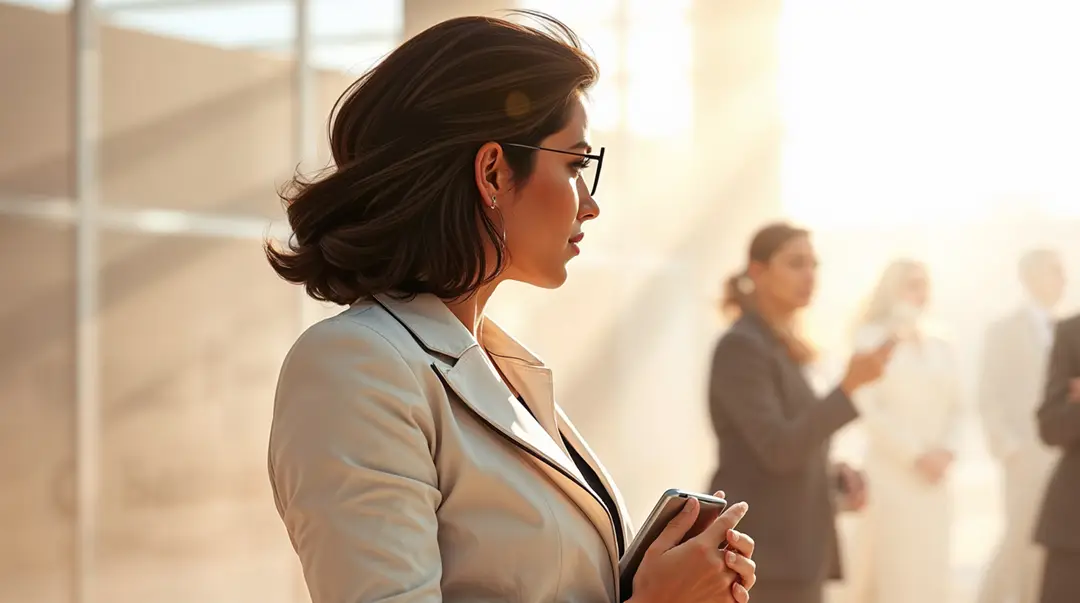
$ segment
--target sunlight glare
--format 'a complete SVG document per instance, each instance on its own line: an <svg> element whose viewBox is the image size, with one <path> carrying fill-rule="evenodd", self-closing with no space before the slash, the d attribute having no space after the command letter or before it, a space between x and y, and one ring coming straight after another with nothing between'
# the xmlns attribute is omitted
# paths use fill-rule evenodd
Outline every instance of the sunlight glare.
<svg viewBox="0 0 1080 603"><path fill-rule="evenodd" d="M859 2L836 0L787 0L781 22L781 105L786 130L781 191L785 209L799 220L818 225L872 225L982 219L994 209L988 198L1010 191L1040 191L1058 200L1042 210L1080 217L1080 182L1074 172L1080 155L1080 117L1075 110L1080 93L1069 77L1080 65L1080 39L1070 33L1067 6L1022 4L1016 0L991 5L971 2L909 3Z"/></svg>

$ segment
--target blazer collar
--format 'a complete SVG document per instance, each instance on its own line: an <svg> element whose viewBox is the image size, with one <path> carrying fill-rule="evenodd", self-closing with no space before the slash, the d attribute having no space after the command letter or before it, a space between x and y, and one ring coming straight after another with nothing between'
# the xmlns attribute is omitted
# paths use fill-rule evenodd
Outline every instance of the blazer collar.
<svg viewBox="0 0 1080 603"><path fill-rule="evenodd" d="M746 310L739 319L747 328L757 332L772 346L779 346L781 342L776 332L761 315L756 312L751 310Z"/></svg>
<svg viewBox="0 0 1080 603"><path fill-rule="evenodd" d="M422 294L406 299L387 294L375 294L375 299L401 322L427 349L459 360L471 348L480 344L472 334L438 297L428 294ZM523 365L535 368L544 367L544 363L527 348L504 331L491 319L483 317L480 331L485 348L494 356Z"/></svg>
<svg viewBox="0 0 1080 603"><path fill-rule="evenodd" d="M377 302L385 308L401 322L424 347L431 351L458 359L471 347L476 346L477 342L470 332L438 297L428 294L422 294L406 299L387 294L378 294L374 296Z"/></svg>

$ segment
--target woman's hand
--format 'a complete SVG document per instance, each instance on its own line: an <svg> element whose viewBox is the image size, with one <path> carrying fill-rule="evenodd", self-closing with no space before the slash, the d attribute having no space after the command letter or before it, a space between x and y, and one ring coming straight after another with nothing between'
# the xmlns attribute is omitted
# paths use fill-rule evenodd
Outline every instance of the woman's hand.
<svg viewBox="0 0 1080 603"><path fill-rule="evenodd" d="M725 554L725 561L729 569L734 570L738 574L735 582L732 586L732 596L739 603L747 603L750 597L749 591L756 581L756 563L752 560L755 544L752 537L730 528L727 535L727 550Z"/></svg>
<svg viewBox="0 0 1080 603"><path fill-rule="evenodd" d="M896 339L890 339L874 350L856 353L851 358L845 375L841 383L841 388L849 397L859 388L875 381L881 377L896 345Z"/></svg>
<svg viewBox="0 0 1080 603"><path fill-rule="evenodd" d="M953 460L953 455L950 451L943 449L934 449L918 457L916 461L916 468L928 483L933 484L939 483L945 476L947 471Z"/></svg>
<svg viewBox="0 0 1080 603"><path fill-rule="evenodd" d="M847 511L860 511L866 507L868 500L868 490L865 475L861 472L844 463L838 463L836 467L839 482L841 498L841 509Z"/></svg>
<svg viewBox="0 0 1080 603"><path fill-rule="evenodd" d="M1080 403L1080 378L1072 378L1069 383L1069 390L1068 401L1074 403Z"/></svg>
<svg viewBox="0 0 1080 603"><path fill-rule="evenodd" d="M756 564L751 560L755 543L750 537L734 530L747 511L748 505L744 502L732 505L714 522L700 534L684 542L682 540L694 524L700 511L700 503L691 497L678 516L674 518L647 551L634 578L634 593L631 600L637 603L698 603L702 601L714 601L718 603L747 603L756 578ZM727 541L727 550L719 548Z"/></svg>

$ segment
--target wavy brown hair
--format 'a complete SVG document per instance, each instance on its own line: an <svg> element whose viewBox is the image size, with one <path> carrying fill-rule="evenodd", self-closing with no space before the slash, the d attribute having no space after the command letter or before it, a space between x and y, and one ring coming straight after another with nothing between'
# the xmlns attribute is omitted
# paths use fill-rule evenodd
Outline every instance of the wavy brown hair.
<svg viewBox="0 0 1080 603"><path fill-rule="evenodd" d="M535 145L565 127L571 100L588 90L598 77L598 69L571 29L555 19L534 11L513 11L537 24L534 28L495 18L465 17L441 22L407 41L359 79L337 100L330 130L333 167L313 179L295 178L281 193L293 235L284 250L267 243L265 253L274 270L287 281L303 285L312 298L345 305L380 292L408 295L431 293L447 300L466 296L501 273L507 259L500 228L483 211L484 200L475 183L474 160L482 145L489 142ZM528 181L535 151L503 144L503 152L518 185ZM486 249L494 249L493 263Z"/></svg>

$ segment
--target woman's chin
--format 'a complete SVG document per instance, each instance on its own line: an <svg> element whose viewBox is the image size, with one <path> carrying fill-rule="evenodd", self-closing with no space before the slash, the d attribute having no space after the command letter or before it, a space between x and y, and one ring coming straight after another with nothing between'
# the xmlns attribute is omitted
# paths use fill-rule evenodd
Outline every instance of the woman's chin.
<svg viewBox="0 0 1080 603"><path fill-rule="evenodd" d="M534 286L546 289L556 289L562 286L568 280L568 273L566 265L564 264L542 274L539 274L527 281Z"/></svg>
<svg viewBox="0 0 1080 603"><path fill-rule="evenodd" d="M538 285L538 286L549 289L556 289L564 285L568 278L568 274L564 267L561 273L552 275L542 284Z"/></svg>

